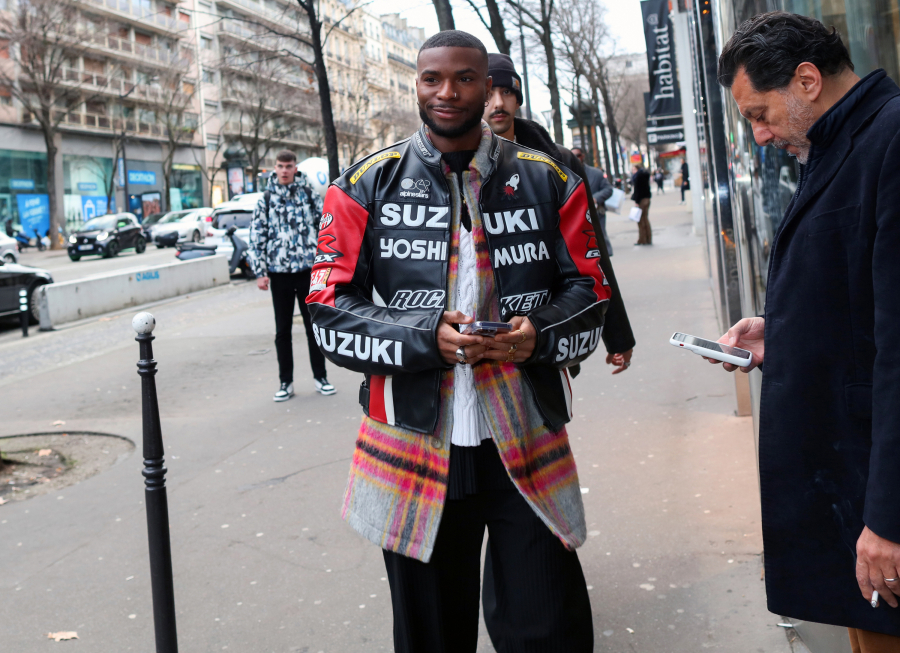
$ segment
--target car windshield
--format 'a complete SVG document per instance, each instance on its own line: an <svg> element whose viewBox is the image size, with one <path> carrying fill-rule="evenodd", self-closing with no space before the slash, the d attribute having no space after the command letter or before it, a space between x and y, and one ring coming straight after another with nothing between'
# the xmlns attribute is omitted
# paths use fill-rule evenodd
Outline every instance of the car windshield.
<svg viewBox="0 0 900 653"><path fill-rule="evenodd" d="M112 230L116 228L117 215L107 215L105 216L97 217L88 221L82 226L81 231Z"/></svg>
<svg viewBox="0 0 900 653"><path fill-rule="evenodd" d="M184 217L188 215L194 211L177 211L168 213L164 217L159 220L159 224L164 224L176 222L180 221Z"/></svg>
<svg viewBox="0 0 900 653"><path fill-rule="evenodd" d="M161 218L167 214L165 213L155 213L151 214L144 218L143 223L144 227L158 223Z"/></svg>
<svg viewBox="0 0 900 653"><path fill-rule="evenodd" d="M215 216L213 227L219 229L226 229L231 226L235 226L239 229L245 228L249 228L253 214L251 211L230 211L220 213Z"/></svg>

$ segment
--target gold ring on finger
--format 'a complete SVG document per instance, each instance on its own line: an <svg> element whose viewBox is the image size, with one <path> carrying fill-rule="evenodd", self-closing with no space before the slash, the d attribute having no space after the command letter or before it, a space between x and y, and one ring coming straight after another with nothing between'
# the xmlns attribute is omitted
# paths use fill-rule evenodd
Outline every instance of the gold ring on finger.
<svg viewBox="0 0 900 653"><path fill-rule="evenodd" d="M510 351L508 354L506 361L507 362L514 362L515 352Z"/></svg>
<svg viewBox="0 0 900 653"><path fill-rule="evenodd" d="M522 339L519 344L520 344L524 343L527 339L527 334L526 336L525 332L520 329L518 331L521 333L522 337Z"/></svg>
<svg viewBox="0 0 900 653"><path fill-rule="evenodd" d="M513 344L509 349L508 352L511 354L517 351L517 344Z"/></svg>

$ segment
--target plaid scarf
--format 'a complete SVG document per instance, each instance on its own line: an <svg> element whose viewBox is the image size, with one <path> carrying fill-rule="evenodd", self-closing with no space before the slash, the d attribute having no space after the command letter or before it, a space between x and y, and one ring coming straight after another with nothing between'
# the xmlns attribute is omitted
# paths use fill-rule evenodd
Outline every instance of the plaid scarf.
<svg viewBox="0 0 900 653"><path fill-rule="evenodd" d="M363 417L341 514L358 532L379 546L427 562L431 557L446 499L452 426L454 370L449 368L441 377L439 426L431 437ZM515 486L546 525L570 549L581 545L586 537L584 510L575 464L565 428L555 433L545 427L528 383L516 364L486 361L474 366L476 390L482 411L503 462ZM481 144L464 177L463 189L445 165L443 171L452 191L452 219L448 283L450 310L454 310L458 264L460 218L460 190L469 209L476 252L477 287L476 320L498 321L500 313L487 242L478 208L483 174L489 163L490 130L484 122Z"/></svg>

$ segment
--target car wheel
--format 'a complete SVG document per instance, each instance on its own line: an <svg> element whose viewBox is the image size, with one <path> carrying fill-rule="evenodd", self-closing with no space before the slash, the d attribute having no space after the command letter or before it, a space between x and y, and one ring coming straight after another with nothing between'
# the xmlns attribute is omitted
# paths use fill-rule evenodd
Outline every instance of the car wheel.
<svg viewBox="0 0 900 653"><path fill-rule="evenodd" d="M245 279L251 280L257 278L253 271L252 268L247 261L241 261L241 266L242 274Z"/></svg>
<svg viewBox="0 0 900 653"><path fill-rule="evenodd" d="M39 281L32 286L29 290L28 303L29 301L29 321L32 325L40 323L40 307L38 290L41 286L46 285L47 282L43 281Z"/></svg>
<svg viewBox="0 0 900 653"><path fill-rule="evenodd" d="M137 240L135 246L135 253L139 254L143 253L146 249L146 241L141 235Z"/></svg>
<svg viewBox="0 0 900 653"><path fill-rule="evenodd" d="M164 246L159 244L156 244L156 248L162 250L160 249L164 249Z"/></svg>
<svg viewBox="0 0 900 653"><path fill-rule="evenodd" d="M76 262L80 260L80 255L76 254L69 254L69 257L71 261Z"/></svg>
<svg viewBox="0 0 900 653"><path fill-rule="evenodd" d="M191 241L195 243L199 243L201 239L200 233L199 232L195 230L192 235Z"/></svg>
<svg viewBox="0 0 900 653"><path fill-rule="evenodd" d="M111 241L107 246L105 254L105 258L112 258L117 256L119 252L119 247L117 241Z"/></svg>
<svg viewBox="0 0 900 653"><path fill-rule="evenodd" d="M5 254L3 258L6 263L14 264L18 261L17 260L14 254L13 254L9 252Z"/></svg>

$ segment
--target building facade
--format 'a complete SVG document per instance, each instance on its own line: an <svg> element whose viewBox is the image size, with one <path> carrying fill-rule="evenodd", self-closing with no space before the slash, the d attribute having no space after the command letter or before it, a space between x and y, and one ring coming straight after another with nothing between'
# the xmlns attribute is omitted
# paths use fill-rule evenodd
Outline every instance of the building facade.
<svg viewBox="0 0 900 653"><path fill-rule="evenodd" d="M178 3L156 0L56 0L67 22L74 24L63 67L47 85L63 90L53 141L58 151L53 171L47 169L47 146L30 96L13 92L32 84L36 96L41 82L32 80L14 36L0 42L0 173L0 229L9 221L13 231L23 227L24 205L42 207L27 214L28 226L49 225L48 180L54 179L59 214L70 229L94 215L129 209L139 216L163 208L172 210L218 204L229 196L224 162L229 149L244 159L242 190L255 190L258 175L272 169L276 152L287 147L302 159L325 154L318 86L313 70L307 17L294 2L283 0L188 0ZM396 15L378 16L346 0L323 0L319 5L325 49L342 169L363 155L409 134L417 120L414 91L415 55L426 35ZM11 33L21 6L11 0L0 5L0 20ZM36 6L52 6L53 0L22 0Z"/></svg>

